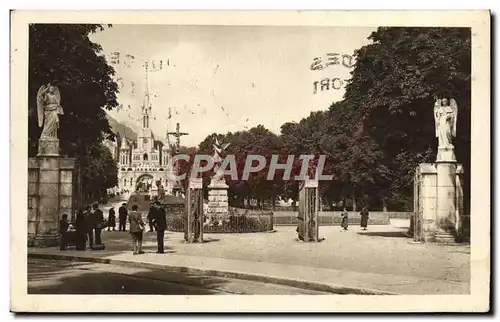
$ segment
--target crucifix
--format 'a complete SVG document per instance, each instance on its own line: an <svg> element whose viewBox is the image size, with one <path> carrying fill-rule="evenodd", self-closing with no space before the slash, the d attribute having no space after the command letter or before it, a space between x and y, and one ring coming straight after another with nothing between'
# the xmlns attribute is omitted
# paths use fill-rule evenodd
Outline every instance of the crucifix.
<svg viewBox="0 0 500 322"><path fill-rule="evenodd" d="M178 122L176 125L176 132L167 132L167 135L171 135L175 137L176 137L176 154L180 153L179 152L180 144L180 137L185 135L189 135L189 133L181 132L180 131L180 125Z"/></svg>

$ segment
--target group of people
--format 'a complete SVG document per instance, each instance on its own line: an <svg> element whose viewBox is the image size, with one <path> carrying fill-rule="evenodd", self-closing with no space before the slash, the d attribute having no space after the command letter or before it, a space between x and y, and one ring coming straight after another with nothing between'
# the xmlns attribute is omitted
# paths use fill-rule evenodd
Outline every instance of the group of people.
<svg viewBox="0 0 500 322"><path fill-rule="evenodd" d="M150 231L156 231L157 239L157 253L162 254L164 253L164 233L167 227L165 207L155 198L150 208L147 216L150 227ZM143 254L142 247L143 236L145 228L145 224L142 219L142 216L138 210L137 205L132 206L132 211L129 215L130 233L132 237L133 245L133 255Z"/></svg>
<svg viewBox="0 0 500 322"><path fill-rule="evenodd" d="M71 235L75 239L71 241L68 232L70 225L67 214L63 214L59 223L60 235L60 249L65 250L68 244L74 243L77 250L85 250L88 242L89 249L104 249L101 236L101 231L107 227L109 232L111 230L116 230L116 216L114 208L110 208L107 222L104 218L103 213L99 208L98 204L94 204L78 211L76 215L75 229L75 233ZM132 205L132 210L129 214L125 203L123 203L118 210L119 214L119 231L126 231L126 224L127 218L130 226L129 229L133 242L133 254L143 254L142 248L143 234L145 229L145 225L143 221L137 205ZM147 217L150 225L150 231L156 231L158 248L157 253L164 253L164 233L167 227L166 212L164 205L155 198L151 206Z"/></svg>
<svg viewBox="0 0 500 322"><path fill-rule="evenodd" d="M128 211L126 205L126 203L124 203L119 207L118 211L119 215L119 231L126 231L126 223L128 215ZM108 231L112 230L115 231L116 229L116 215L115 211L113 207L109 208L107 227L108 227Z"/></svg>
<svg viewBox="0 0 500 322"><path fill-rule="evenodd" d="M368 219L369 215L368 208L367 206L363 206L362 210L360 212L361 219L360 223L360 227L364 230L368 229L367 228ZM345 231L348 230L348 225L349 227L348 220L348 214L347 207L344 206L343 211L341 215L341 231Z"/></svg>
<svg viewBox="0 0 500 322"><path fill-rule="evenodd" d="M106 225L103 214L97 203L92 206L88 206L84 209L79 210L76 215L74 242L77 250L85 250L88 242L89 247L92 249L96 248L101 249L103 246L101 235L101 231ZM64 214L61 219L59 224L60 234L60 249L64 251L70 242L67 232L70 226L67 214Z"/></svg>

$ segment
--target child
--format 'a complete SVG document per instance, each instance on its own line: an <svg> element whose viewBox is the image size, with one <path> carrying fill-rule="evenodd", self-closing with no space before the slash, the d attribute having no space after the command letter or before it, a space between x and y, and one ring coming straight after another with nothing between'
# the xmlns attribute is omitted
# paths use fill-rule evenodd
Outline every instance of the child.
<svg viewBox="0 0 500 322"><path fill-rule="evenodd" d="M344 207L341 216L341 231L345 231L348 230L348 212L346 207Z"/></svg>

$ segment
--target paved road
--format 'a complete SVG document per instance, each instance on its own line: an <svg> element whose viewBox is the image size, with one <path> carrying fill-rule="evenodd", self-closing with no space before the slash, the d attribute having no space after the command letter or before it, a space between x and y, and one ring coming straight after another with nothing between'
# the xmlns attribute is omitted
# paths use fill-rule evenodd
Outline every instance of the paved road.
<svg viewBox="0 0 500 322"><path fill-rule="evenodd" d="M284 286L257 282L181 273L174 273L163 270L157 270L101 264L38 259L28 259L28 294L151 294L174 295L200 295L223 294L287 295L306 294L328 294L319 292Z"/></svg>

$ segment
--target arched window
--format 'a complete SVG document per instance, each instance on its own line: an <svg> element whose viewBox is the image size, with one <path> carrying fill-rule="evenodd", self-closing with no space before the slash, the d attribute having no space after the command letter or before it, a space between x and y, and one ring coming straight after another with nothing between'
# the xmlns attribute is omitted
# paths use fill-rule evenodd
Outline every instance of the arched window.
<svg viewBox="0 0 500 322"><path fill-rule="evenodd" d="M148 154L146 153L144 153L143 158L144 161L147 161L148 159Z"/></svg>

